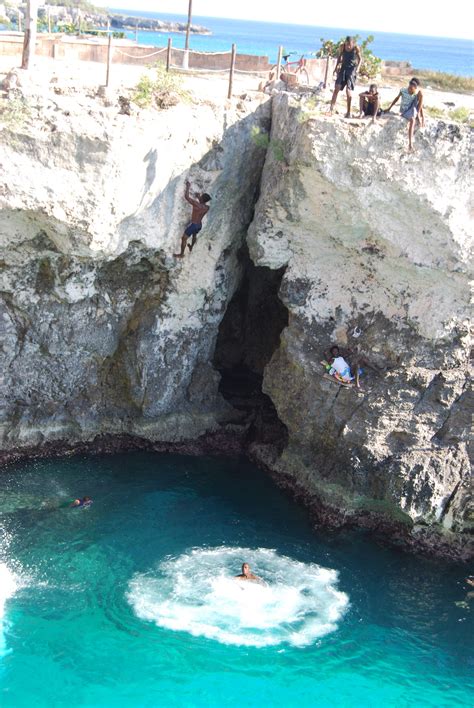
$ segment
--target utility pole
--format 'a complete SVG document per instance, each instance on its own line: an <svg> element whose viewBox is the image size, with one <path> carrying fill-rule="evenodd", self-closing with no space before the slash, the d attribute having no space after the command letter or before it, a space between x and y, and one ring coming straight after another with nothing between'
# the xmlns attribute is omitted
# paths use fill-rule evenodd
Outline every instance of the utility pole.
<svg viewBox="0 0 474 708"><path fill-rule="evenodd" d="M192 0L189 0L188 13L188 17L186 33L185 46L185 50L189 50L189 41L190 29L192 17Z"/></svg>
<svg viewBox="0 0 474 708"><path fill-rule="evenodd" d="M21 68L27 70L33 62L35 52L37 29L37 22L38 0L27 0L27 7L26 12L24 37L22 59Z"/></svg>

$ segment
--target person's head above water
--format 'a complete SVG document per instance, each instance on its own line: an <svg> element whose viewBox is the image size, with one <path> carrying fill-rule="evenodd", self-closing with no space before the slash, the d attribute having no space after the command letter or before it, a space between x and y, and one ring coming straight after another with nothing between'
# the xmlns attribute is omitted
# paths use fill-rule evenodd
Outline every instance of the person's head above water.
<svg viewBox="0 0 474 708"><path fill-rule="evenodd" d="M199 199L200 203L205 204L211 200L211 196L207 193L202 193L199 197Z"/></svg>
<svg viewBox="0 0 474 708"><path fill-rule="evenodd" d="M242 575L246 576L250 574L250 568L249 564L245 562L245 563L242 564L242 568L241 569Z"/></svg>
<svg viewBox="0 0 474 708"><path fill-rule="evenodd" d="M84 498L80 498L74 499L70 506L72 507L85 506L92 504L92 499L87 496L82 497Z"/></svg>

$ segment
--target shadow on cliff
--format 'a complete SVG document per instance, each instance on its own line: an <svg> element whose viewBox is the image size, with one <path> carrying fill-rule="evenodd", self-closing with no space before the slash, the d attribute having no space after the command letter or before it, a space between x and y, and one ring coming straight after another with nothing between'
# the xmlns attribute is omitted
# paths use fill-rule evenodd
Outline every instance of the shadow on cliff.
<svg viewBox="0 0 474 708"><path fill-rule="evenodd" d="M264 267L255 267L249 256L247 248L245 244L239 252L243 275L240 284L228 306L219 328L213 363L221 375L219 391L230 404L240 412L243 420L249 427L247 444L255 442L272 446L280 454L287 443L287 429L280 420L271 399L262 390L264 370L280 343L280 334L288 323L288 311L277 296L285 269L274 270Z"/></svg>

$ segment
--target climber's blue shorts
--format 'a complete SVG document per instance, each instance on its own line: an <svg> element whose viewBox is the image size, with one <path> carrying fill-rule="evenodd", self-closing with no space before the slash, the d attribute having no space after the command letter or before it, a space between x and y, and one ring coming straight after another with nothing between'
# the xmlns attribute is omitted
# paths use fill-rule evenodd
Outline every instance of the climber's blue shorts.
<svg viewBox="0 0 474 708"><path fill-rule="evenodd" d="M191 222L186 228L184 232L184 234L188 237L194 236L198 234L202 228L202 224L198 224Z"/></svg>

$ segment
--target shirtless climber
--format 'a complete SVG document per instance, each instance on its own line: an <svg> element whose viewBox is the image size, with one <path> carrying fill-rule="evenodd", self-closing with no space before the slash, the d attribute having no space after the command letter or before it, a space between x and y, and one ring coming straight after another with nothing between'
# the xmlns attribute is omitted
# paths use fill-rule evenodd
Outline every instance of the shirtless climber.
<svg viewBox="0 0 474 708"><path fill-rule="evenodd" d="M185 199L193 206L191 221L186 228L181 239L181 252L178 254L172 254L177 258L183 258L184 256L186 246L187 244L190 252L191 252L196 242L197 235L202 228L202 220L209 210L209 206L207 204L211 198L209 194L205 193L198 195L196 200L192 198L189 193L190 185L189 181L186 181ZM190 244L186 242L192 236L192 240Z"/></svg>

